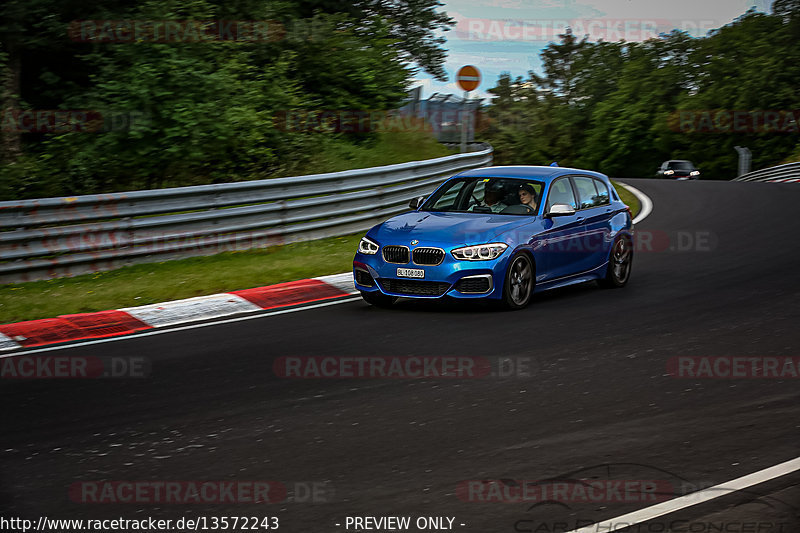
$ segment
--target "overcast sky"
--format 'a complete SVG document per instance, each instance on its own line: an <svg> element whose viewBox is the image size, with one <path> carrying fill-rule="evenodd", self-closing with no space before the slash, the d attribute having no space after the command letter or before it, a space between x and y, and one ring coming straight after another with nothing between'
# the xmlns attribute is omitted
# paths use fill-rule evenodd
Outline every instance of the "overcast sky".
<svg viewBox="0 0 800 533"><path fill-rule="evenodd" d="M717 28L729 23L752 8L769 13L772 0L446 0L442 9L455 19L457 24L452 30L444 33L448 55L445 67L449 79L445 83L434 81L428 74L420 73L416 85L422 85L425 99L436 92L448 94L464 94L453 82L457 68L467 64L475 65L481 72L482 80L478 90L471 93L472 97L490 97L485 91L495 85L499 74L509 72L514 76L526 76L529 70L541 72L539 54L549 41L558 40L557 36L569 25L579 37L588 33L593 40L617 41L621 39L639 41L676 28L686 31L695 36L702 36L710 29Z"/></svg>

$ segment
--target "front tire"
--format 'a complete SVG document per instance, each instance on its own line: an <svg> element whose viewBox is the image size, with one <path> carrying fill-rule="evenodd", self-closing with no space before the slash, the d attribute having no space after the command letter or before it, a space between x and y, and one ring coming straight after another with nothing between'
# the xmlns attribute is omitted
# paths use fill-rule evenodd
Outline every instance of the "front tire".
<svg viewBox="0 0 800 533"><path fill-rule="evenodd" d="M614 243L609 258L606 275L604 279L598 280L598 284L603 288L620 288L625 286L629 280L632 264L633 250L630 238L626 236L619 236Z"/></svg>
<svg viewBox="0 0 800 533"><path fill-rule="evenodd" d="M506 307L510 309L521 309L527 306L531 299L534 284L533 267L531 260L525 253L519 253L511 259L506 275L503 291L503 301Z"/></svg>
<svg viewBox="0 0 800 533"><path fill-rule="evenodd" d="M361 295L365 302L371 305L382 308L390 308L397 298L390 296L384 294L379 291L368 292L364 291L360 291Z"/></svg>

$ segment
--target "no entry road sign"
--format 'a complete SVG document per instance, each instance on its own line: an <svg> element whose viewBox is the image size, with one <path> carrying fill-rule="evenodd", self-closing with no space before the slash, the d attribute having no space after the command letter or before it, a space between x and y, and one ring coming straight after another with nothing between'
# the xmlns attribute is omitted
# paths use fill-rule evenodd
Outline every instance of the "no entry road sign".
<svg viewBox="0 0 800 533"><path fill-rule="evenodd" d="M465 91L471 91L477 88L480 83L481 79L480 73L476 67L469 65L460 68L456 76L456 81L460 88Z"/></svg>

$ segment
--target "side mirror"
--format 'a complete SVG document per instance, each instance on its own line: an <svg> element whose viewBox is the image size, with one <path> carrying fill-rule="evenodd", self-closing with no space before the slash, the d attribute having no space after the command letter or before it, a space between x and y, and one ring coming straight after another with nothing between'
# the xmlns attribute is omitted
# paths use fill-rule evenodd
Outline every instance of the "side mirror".
<svg viewBox="0 0 800 533"><path fill-rule="evenodd" d="M415 210L419 208L424 202L425 201L425 197L423 196L419 196L409 201L409 204L408 204L410 208Z"/></svg>
<svg viewBox="0 0 800 533"><path fill-rule="evenodd" d="M553 204L544 216L549 217L570 216L575 214L575 209L569 205L565 204Z"/></svg>

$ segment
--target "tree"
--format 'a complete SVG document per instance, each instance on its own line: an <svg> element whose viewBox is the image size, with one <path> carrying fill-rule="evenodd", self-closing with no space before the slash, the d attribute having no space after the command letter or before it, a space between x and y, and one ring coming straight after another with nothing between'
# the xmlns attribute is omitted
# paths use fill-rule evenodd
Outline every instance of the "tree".
<svg viewBox="0 0 800 533"><path fill-rule="evenodd" d="M530 75L527 83L536 97L520 99L509 74L501 76L492 92L498 96L487 110L490 117L509 117L517 119L486 130L486 139L500 146L499 163L545 162L552 157L563 164L597 169L619 177L653 176L656 166L665 159L691 159L702 168L704 178L729 179L736 174L736 144L750 147L756 168L776 164L798 152L796 137L799 127L796 111L800 106L797 82L800 77L800 30L797 0L776 0L773 15L750 11L732 23L698 39L677 31L640 43L594 43L577 39L568 31L542 52L543 73ZM737 129L718 125L697 129L686 128L680 117L713 116L718 112L723 116L736 112L751 117L749 126ZM779 117L781 128L774 128L774 118ZM765 126L767 115L773 122Z"/></svg>
<svg viewBox="0 0 800 533"><path fill-rule="evenodd" d="M0 93L3 110L32 109L88 109L119 120L116 126L95 128L95 133L57 131L21 134L12 127L0 138L0 196L12 198L104 192L115 190L259 178L288 172L317 153L322 135L343 143L371 141L374 135L308 134L280 128L276 121L280 113L292 110L389 110L402 102L414 67L408 62L418 60L424 68L441 69L444 53L435 34L451 23L434 0L362 2L356 4L308 0L110 0L95 4L74 0L7 0L0 28ZM272 42L74 42L66 34L71 20L210 20L247 21L280 20L287 32ZM136 116L135 127L117 125Z"/></svg>
<svg viewBox="0 0 800 533"><path fill-rule="evenodd" d="M292 3L289 9L296 17L311 18L317 13L345 13L354 21L360 22L378 17L388 22L388 39L400 50L402 59L409 64L416 64L440 80L447 79L443 66L446 56L446 50L442 47L447 40L438 33L448 31L456 22L444 12L437 10L444 5L437 0L358 0L343 3L338 0L302 0L296 3Z"/></svg>

